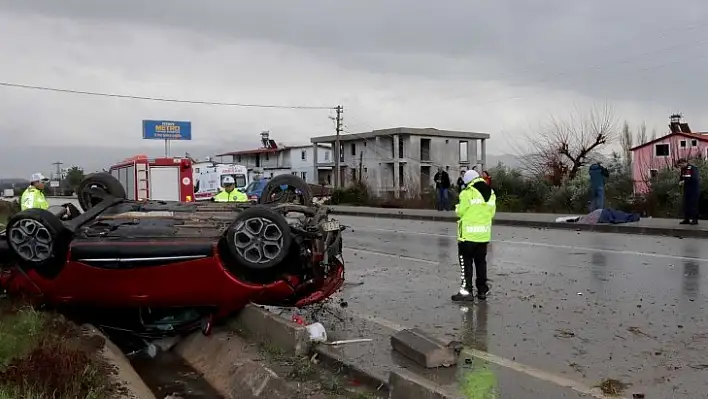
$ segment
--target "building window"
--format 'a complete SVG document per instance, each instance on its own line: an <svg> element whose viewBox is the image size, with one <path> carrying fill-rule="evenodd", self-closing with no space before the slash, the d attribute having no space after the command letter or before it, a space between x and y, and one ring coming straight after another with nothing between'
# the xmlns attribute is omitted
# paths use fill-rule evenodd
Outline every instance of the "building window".
<svg viewBox="0 0 708 399"><path fill-rule="evenodd" d="M330 152L328 150L324 152L324 159L325 161L329 161L330 156Z"/></svg>
<svg viewBox="0 0 708 399"><path fill-rule="evenodd" d="M420 153L420 157L421 161L430 161L430 151L431 139L422 139L424 138L420 139L420 146L421 150Z"/></svg>
<svg viewBox="0 0 708 399"><path fill-rule="evenodd" d="M305 172L301 172L301 177L303 180L307 180L307 173Z"/></svg>
<svg viewBox="0 0 708 399"><path fill-rule="evenodd" d="M698 146L697 141L696 139L692 139L691 142L691 147L696 147Z"/></svg>
<svg viewBox="0 0 708 399"><path fill-rule="evenodd" d="M685 140L681 140L679 144L680 146L680 148L686 148L687 146L687 141Z"/></svg>
<svg viewBox="0 0 708 399"><path fill-rule="evenodd" d="M403 164L399 164L398 172L399 174L399 187L403 188L407 185L405 185L404 166Z"/></svg>
<svg viewBox="0 0 708 399"><path fill-rule="evenodd" d="M670 151L669 144L655 144L655 156L658 157L667 157L670 155Z"/></svg>
<svg viewBox="0 0 708 399"><path fill-rule="evenodd" d="M469 162L468 145L468 141L460 141L459 144L459 162Z"/></svg>
<svg viewBox="0 0 708 399"><path fill-rule="evenodd" d="M356 182L357 180L357 173L356 169L352 169L352 173L351 174L352 178L352 182Z"/></svg>
<svg viewBox="0 0 708 399"><path fill-rule="evenodd" d="M238 155L237 158L237 162L240 163L242 162L242 158L241 155Z"/></svg>
<svg viewBox="0 0 708 399"><path fill-rule="evenodd" d="M301 160L306 160L306 152L307 151L303 150L301 152Z"/></svg>
<svg viewBox="0 0 708 399"><path fill-rule="evenodd" d="M398 148L398 157L400 158L404 158L404 145L403 140L399 139Z"/></svg>
<svg viewBox="0 0 708 399"><path fill-rule="evenodd" d="M656 169L651 169L649 170L650 174L650 178L653 178L651 179L658 177L658 170Z"/></svg>
<svg viewBox="0 0 708 399"><path fill-rule="evenodd" d="M429 166L421 166L420 171L420 183L421 187L424 191L430 188L431 184L431 167Z"/></svg>
<svg viewBox="0 0 708 399"><path fill-rule="evenodd" d="M356 147L355 143L352 143L351 146L351 155L354 156L356 155Z"/></svg>
<svg viewBox="0 0 708 399"><path fill-rule="evenodd" d="M296 172L291 172L292 175L297 176L298 173Z"/></svg>

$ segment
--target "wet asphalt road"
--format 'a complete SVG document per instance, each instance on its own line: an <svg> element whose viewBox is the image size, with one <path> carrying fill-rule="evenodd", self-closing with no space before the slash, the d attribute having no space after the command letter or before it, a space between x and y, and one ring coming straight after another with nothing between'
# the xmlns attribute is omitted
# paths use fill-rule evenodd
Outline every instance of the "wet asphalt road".
<svg viewBox="0 0 708 399"><path fill-rule="evenodd" d="M464 341L471 347L592 386L609 377L633 385L626 391L646 393L648 398L708 398L708 321L706 309L708 250L703 240L503 227L496 227L489 255L489 276L493 286L482 318L476 305L467 314L449 299L458 287L459 272L456 259L455 225L450 223L347 217L338 217L341 222L351 227L345 235L347 278L350 283L343 294L352 309L410 327L418 327L441 336ZM485 334L472 339L468 333L470 316Z"/></svg>

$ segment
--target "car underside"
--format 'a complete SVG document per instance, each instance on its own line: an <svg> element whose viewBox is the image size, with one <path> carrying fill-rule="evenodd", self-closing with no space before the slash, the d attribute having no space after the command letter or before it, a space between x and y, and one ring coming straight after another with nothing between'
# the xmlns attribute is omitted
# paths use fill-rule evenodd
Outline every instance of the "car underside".
<svg viewBox="0 0 708 399"><path fill-rule="evenodd" d="M43 304L78 314L109 328L125 329L144 335L180 332L201 326L207 334L213 320L225 317L252 302L264 305L302 307L325 300L340 288L344 280L344 265L342 257L342 226L329 218L327 208L313 205L308 185L297 177L288 175L271 179L259 204L240 203L140 201L127 200L121 184L107 173L88 175L77 190L83 213L62 206L47 210L30 209L16 214L9 220L5 234L6 245L0 251L3 267L0 283L7 291L27 296ZM138 315L137 319L118 315ZM298 193L296 200L287 194Z"/></svg>

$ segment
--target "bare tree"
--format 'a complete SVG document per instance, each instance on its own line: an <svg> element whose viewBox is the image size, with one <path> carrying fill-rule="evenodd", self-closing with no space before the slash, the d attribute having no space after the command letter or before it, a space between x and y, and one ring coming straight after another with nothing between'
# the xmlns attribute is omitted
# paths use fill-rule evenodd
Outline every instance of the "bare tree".
<svg viewBox="0 0 708 399"><path fill-rule="evenodd" d="M616 119L612 110L608 105L592 106L587 112L574 108L564 120L552 116L548 122L526 138L531 148L531 154L525 157L522 161L528 172L547 176L553 185L559 185L563 179L574 179L580 170L588 161L591 155L616 138L618 132Z"/></svg>
<svg viewBox="0 0 708 399"><path fill-rule="evenodd" d="M622 132L620 136L620 144L622 148L623 156L624 160L627 164L631 163L631 150L633 147L633 134L629 127L629 124L625 121L622 128Z"/></svg>
<svg viewBox="0 0 708 399"><path fill-rule="evenodd" d="M655 127L654 129L653 127L650 141L656 140L657 136L657 132Z"/></svg>
<svg viewBox="0 0 708 399"><path fill-rule="evenodd" d="M646 123L643 121L640 126L637 133L637 145L643 144L647 142L648 142L647 134L647 130Z"/></svg>

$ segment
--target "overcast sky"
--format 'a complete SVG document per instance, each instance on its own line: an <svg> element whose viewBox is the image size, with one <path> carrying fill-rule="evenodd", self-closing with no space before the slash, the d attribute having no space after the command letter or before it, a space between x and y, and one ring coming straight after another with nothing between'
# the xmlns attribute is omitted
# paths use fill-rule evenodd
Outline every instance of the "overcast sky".
<svg viewBox="0 0 708 399"><path fill-rule="evenodd" d="M525 0L468 1L372 0L343 1L111 0L0 0L0 81L25 84L145 96L229 102L318 106L345 105L345 126L351 133L398 126L424 127L489 132L493 137L487 149L493 153L507 153L509 143L552 115L563 116L574 103L584 108L595 102L609 102L618 116L636 126L643 120L663 133L671 112L681 111L694 129L708 130L706 67L708 63L708 3L695 0L656 1L638 0L611 1ZM276 140L290 144L308 142L310 136L332 134L331 110L281 110L174 104L90 97L0 87L0 174L9 176L47 169L54 160L94 166L144 147L148 153L161 154L163 143L141 141L141 119L191 120L194 142L176 148L199 151L243 149L257 145L258 132L269 129Z"/></svg>

